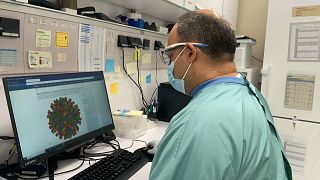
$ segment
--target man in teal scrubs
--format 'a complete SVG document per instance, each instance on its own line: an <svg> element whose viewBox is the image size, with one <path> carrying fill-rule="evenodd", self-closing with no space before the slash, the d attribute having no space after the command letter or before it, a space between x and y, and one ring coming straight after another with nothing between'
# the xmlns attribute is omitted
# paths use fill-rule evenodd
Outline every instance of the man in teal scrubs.
<svg viewBox="0 0 320 180"><path fill-rule="evenodd" d="M191 12L183 15L171 30L168 41L168 46L162 53L163 62L169 65L168 72L169 80L173 87L181 92L193 96L192 100L186 107L173 117L164 135L159 144L148 144L154 146L149 152L156 152L151 168L150 179L169 180L200 180L204 179L213 180L292 180L292 175L290 166L285 156L281 141L274 124L271 113L265 100L258 90L246 80L245 76L236 72L236 68L233 61L235 50L237 45L234 33L227 22L213 12L206 11Z"/></svg>

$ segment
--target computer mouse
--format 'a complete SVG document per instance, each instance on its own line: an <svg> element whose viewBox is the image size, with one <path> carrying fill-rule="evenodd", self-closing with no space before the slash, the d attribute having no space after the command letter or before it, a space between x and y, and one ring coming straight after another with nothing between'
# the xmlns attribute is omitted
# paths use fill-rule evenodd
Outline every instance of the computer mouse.
<svg viewBox="0 0 320 180"><path fill-rule="evenodd" d="M143 147L141 148L140 148L136 150L135 151L134 153L140 154L142 158L146 159L147 160L149 161L147 162L152 162L154 157L154 155L150 154L147 152L149 149L150 148Z"/></svg>

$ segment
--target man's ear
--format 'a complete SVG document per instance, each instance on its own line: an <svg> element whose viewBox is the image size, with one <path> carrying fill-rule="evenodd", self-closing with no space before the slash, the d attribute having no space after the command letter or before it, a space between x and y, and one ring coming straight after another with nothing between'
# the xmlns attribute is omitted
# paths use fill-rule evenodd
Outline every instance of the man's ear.
<svg viewBox="0 0 320 180"><path fill-rule="evenodd" d="M190 63L192 63L196 60L198 51L197 50L195 46L191 43L186 43L186 50L184 51L188 52L186 54L188 57Z"/></svg>

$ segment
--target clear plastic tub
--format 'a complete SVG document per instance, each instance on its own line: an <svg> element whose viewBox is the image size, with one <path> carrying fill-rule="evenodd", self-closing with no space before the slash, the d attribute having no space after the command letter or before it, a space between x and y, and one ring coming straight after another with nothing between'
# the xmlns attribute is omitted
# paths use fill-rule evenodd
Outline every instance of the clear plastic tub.
<svg viewBox="0 0 320 180"><path fill-rule="evenodd" d="M115 130L113 131L117 137L127 138L131 139L135 139L145 134L146 130L148 129L148 125L149 125L146 118L144 118L141 116L129 116L131 117L123 116L115 116L114 114L113 118L115 126Z"/></svg>

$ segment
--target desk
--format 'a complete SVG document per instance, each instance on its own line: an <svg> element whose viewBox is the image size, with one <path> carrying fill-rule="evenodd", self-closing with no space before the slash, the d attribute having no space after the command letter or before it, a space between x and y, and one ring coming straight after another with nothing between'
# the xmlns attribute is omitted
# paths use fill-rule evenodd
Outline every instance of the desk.
<svg viewBox="0 0 320 180"><path fill-rule="evenodd" d="M158 121L157 123L157 127L154 128L147 131L146 134L136 139L142 140L148 142L152 140L157 140L161 139L164 134L168 124L169 123L165 122ZM80 160L66 160L58 163L58 170L55 171L55 173L63 172L74 168L81 164L83 162ZM151 167L151 163L148 163L142 168L133 176L129 179L132 180L147 180L149 176L149 174ZM85 161L83 165L78 169L72 172L60 175L54 176L55 180L65 180L75 175L86 168L89 167L89 162ZM117 140L119 141L121 148L125 148L130 146L133 140L129 139L119 138L117 136ZM132 147L126 150L133 152L137 149L141 148L142 147L146 145L142 142L137 142L135 141ZM94 164L94 161L91 161L91 164ZM105 146L103 151L106 151ZM99 152L98 148L97 147L97 152Z"/></svg>

